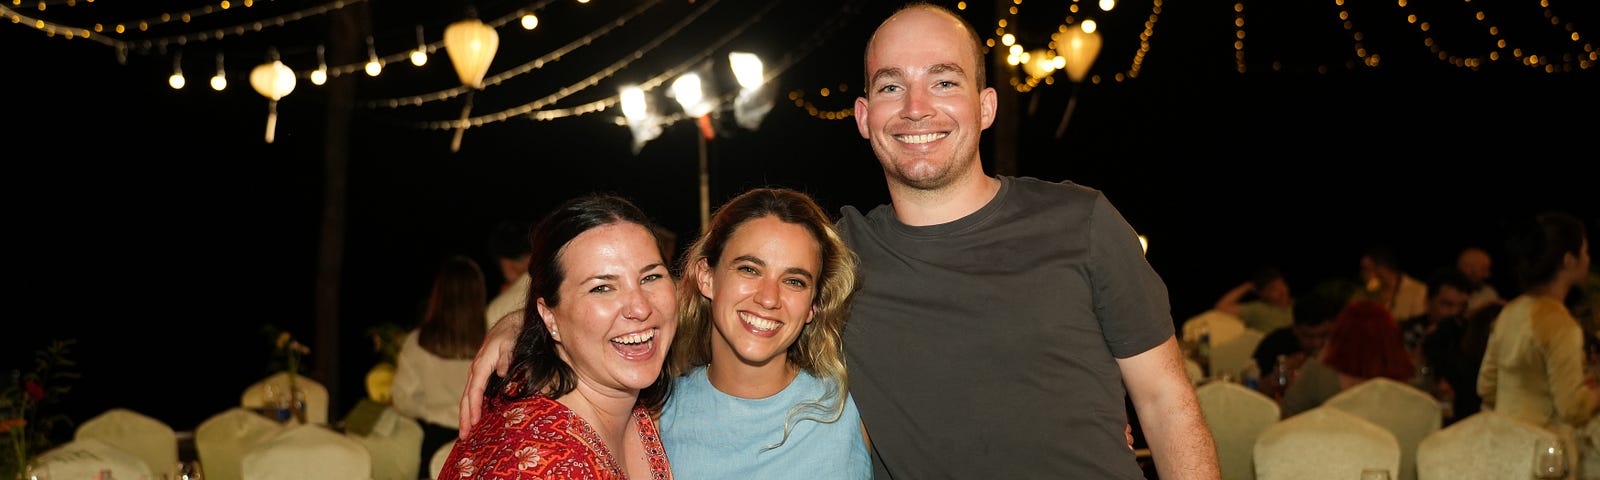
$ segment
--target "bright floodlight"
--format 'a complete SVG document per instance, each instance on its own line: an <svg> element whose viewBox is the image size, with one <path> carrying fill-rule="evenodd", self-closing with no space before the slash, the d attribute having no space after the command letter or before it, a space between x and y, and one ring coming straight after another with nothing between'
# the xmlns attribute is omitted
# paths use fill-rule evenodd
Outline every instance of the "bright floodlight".
<svg viewBox="0 0 1600 480"><path fill-rule="evenodd" d="M760 88L764 81L764 74L762 61L756 54L745 52L730 52L729 61L737 81L743 89L752 90Z"/></svg>
<svg viewBox="0 0 1600 480"><path fill-rule="evenodd" d="M620 95L621 105L624 115L631 125L643 120L647 114L647 107L645 93L639 86L626 86L621 89Z"/></svg>
<svg viewBox="0 0 1600 480"><path fill-rule="evenodd" d="M674 81L671 87L675 97L688 115L694 117L699 117L709 113L703 104L704 95L702 89L701 80L697 73L690 72L683 75Z"/></svg>

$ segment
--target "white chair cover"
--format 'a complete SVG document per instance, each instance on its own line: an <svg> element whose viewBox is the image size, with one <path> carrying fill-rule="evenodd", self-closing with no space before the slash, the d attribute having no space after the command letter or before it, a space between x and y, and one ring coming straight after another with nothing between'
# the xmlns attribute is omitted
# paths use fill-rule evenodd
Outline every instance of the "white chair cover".
<svg viewBox="0 0 1600 480"><path fill-rule="evenodd" d="M1198 386L1205 381L1205 375L1203 369L1199 363L1190 358L1184 358L1185 371L1189 378L1193 386Z"/></svg>
<svg viewBox="0 0 1600 480"><path fill-rule="evenodd" d="M328 391L324 385L303 375L296 375L294 380L295 388L303 392L306 405L306 418L309 423L324 425L328 423ZM246 388L241 397L241 406L250 409L259 409L266 406L266 392L271 385L284 391L288 390L289 376L288 372L278 372Z"/></svg>
<svg viewBox="0 0 1600 480"><path fill-rule="evenodd" d="M195 448L207 480L238 480L242 479L241 464L243 454L252 447L277 435L284 429L283 425L256 412L242 407L235 407L213 415L199 424L194 433Z"/></svg>
<svg viewBox="0 0 1600 480"><path fill-rule="evenodd" d="M1418 480L1499 479L1532 478L1533 454L1535 439L1558 439L1559 435L1541 427L1489 410L1482 410L1424 438L1416 448Z"/></svg>
<svg viewBox="0 0 1600 480"><path fill-rule="evenodd" d="M429 467L430 470L428 478L437 480L442 469L451 451L457 442L456 440L451 440L443 445L434 452L431 457Z"/></svg>
<svg viewBox="0 0 1600 480"><path fill-rule="evenodd" d="M1416 480L1416 448L1423 438L1441 428L1442 411L1437 400L1427 393L1408 384L1382 377L1376 377L1362 382L1336 394L1325 401L1323 405L1337 408L1364 418L1385 428L1395 435L1401 449L1401 465L1397 480Z"/></svg>
<svg viewBox="0 0 1600 480"><path fill-rule="evenodd" d="M1231 339L1239 334L1246 328L1244 322L1236 315L1213 309L1187 319L1182 326L1182 340L1189 342L1199 341L1203 334L1209 333L1211 342L1213 346Z"/></svg>
<svg viewBox="0 0 1600 480"><path fill-rule="evenodd" d="M137 455L92 437L86 437L69 441L40 454L35 458L32 472L42 479L95 479L101 470L110 470L114 478L135 480L156 478L146 461ZM168 466L159 471L166 472L172 467Z"/></svg>
<svg viewBox="0 0 1600 480"><path fill-rule="evenodd" d="M1210 367L1211 376L1220 378L1225 375L1238 379L1242 378L1241 372L1255 360L1252 355L1257 346L1266 335L1262 332L1249 328L1243 328L1233 337L1219 342L1213 336L1213 343L1210 353Z"/></svg>
<svg viewBox="0 0 1600 480"><path fill-rule="evenodd" d="M241 471L243 480L371 480L372 458L366 447L356 440L321 425L302 424L288 427L280 434L248 450L242 458Z"/></svg>
<svg viewBox="0 0 1600 480"><path fill-rule="evenodd" d="M1368 468L1388 469L1393 479L1400 466L1400 447L1394 435L1379 425L1337 408L1322 406L1298 414L1270 425L1261 432L1254 447L1255 477L1260 480L1346 480L1359 478L1362 470Z"/></svg>
<svg viewBox="0 0 1600 480"><path fill-rule="evenodd" d="M74 439L93 438L132 454L143 460L151 472L170 472L179 461L177 436L174 430L162 421L125 408L112 408L80 424L75 432Z"/></svg>
<svg viewBox="0 0 1600 480"><path fill-rule="evenodd" d="M1196 388L1196 396L1208 427L1212 434L1217 448L1219 464L1223 480L1255 479L1253 454L1256 441L1262 431L1279 420L1280 408L1272 398L1242 385L1228 382L1211 382Z"/></svg>
<svg viewBox="0 0 1600 480"><path fill-rule="evenodd" d="M365 436L349 432L345 434L365 445L372 457L372 475L374 480L418 480L421 463L421 447L423 439L423 429L416 420L399 414L393 407L386 407L374 422L372 430Z"/></svg>

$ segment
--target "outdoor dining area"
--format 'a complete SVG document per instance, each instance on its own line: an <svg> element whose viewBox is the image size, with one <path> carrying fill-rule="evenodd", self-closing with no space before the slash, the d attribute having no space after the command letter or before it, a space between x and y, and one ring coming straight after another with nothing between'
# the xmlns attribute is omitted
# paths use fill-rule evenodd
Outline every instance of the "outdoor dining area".
<svg viewBox="0 0 1600 480"><path fill-rule="evenodd" d="M1575 434L1577 445L1564 442L1562 434L1486 408L1457 419L1451 411L1451 402L1424 389L1425 380L1405 382L1383 377L1369 378L1341 390L1312 408L1285 416L1283 393L1296 379L1291 368L1261 374L1251 356L1266 334L1245 326L1239 317L1212 309L1186 321L1182 333L1187 369L1207 424L1214 436L1223 479L1288 479L1327 478L1413 480L1543 478L1576 478L1580 461L1590 473L1599 467L1587 465L1595 458L1581 458L1580 452L1600 440L1600 424L1592 421Z"/></svg>

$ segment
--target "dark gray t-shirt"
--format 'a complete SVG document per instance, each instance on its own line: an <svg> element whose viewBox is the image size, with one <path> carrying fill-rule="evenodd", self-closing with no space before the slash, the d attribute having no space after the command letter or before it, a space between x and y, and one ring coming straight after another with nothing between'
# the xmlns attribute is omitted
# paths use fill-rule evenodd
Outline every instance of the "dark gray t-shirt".
<svg viewBox="0 0 1600 480"><path fill-rule="evenodd" d="M1125 388L1115 359L1137 355L1166 341L1174 331L1166 287L1143 256L1136 233L1099 191L1079 185L1005 176L996 197L979 211L950 223L925 227L908 227L894 218L892 206L879 206L865 216L852 207L843 207L839 230L861 258L861 290L854 298L844 335L852 391L875 450L874 461L878 479L981 478L1046 478L1143 479L1124 432L1128 423Z"/></svg>

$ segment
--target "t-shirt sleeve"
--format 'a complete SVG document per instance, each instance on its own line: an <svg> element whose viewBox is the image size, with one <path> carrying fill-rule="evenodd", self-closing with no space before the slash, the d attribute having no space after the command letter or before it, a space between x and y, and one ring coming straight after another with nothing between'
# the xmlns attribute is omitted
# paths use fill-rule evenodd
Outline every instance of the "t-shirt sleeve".
<svg viewBox="0 0 1600 480"><path fill-rule="evenodd" d="M1163 281L1146 260L1135 231L1102 194L1096 197L1094 209L1089 219L1090 249L1089 267L1093 284L1094 308L1110 351L1116 358L1127 358L1144 352L1166 341L1175 332L1167 290Z"/></svg>

